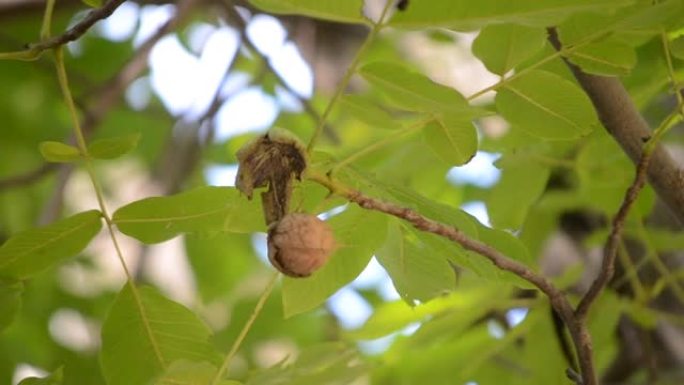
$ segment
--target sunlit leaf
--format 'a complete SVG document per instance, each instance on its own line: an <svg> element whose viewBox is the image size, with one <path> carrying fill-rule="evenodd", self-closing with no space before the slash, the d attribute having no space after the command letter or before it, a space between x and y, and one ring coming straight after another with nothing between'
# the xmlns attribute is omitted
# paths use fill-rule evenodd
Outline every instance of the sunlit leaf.
<svg viewBox="0 0 684 385"><path fill-rule="evenodd" d="M362 327L350 331L345 334L351 338L365 340L376 339L397 331L411 324L435 317L440 317L443 313L454 312L462 315L477 307L487 311L488 307L484 304L495 298L497 293L501 294L501 289L490 286L482 286L475 289L460 289L452 293L412 307L401 301L388 302L381 305L365 323Z"/></svg>
<svg viewBox="0 0 684 385"><path fill-rule="evenodd" d="M356 350L341 342L331 342L310 347L300 352L295 363L282 363L261 371L253 372L246 383L248 385L297 385L320 384L341 384L352 383L369 369L364 363Z"/></svg>
<svg viewBox="0 0 684 385"><path fill-rule="evenodd" d="M77 214L53 223L45 227L30 229L14 235L0 247L0 276L5 276L22 279L27 278L46 269L55 264L75 256L84 249L99 231L102 225L100 211L92 210Z"/></svg>
<svg viewBox="0 0 684 385"><path fill-rule="evenodd" d="M387 216L352 205L342 213L331 218L329 223L333 230L339 248L324 267L307 278L291 278L285 277L283 281L283 301L285 317L288 317L317 307L343 286L356 278L367 265L374 252L383 242L386 236L386 230Z"/></svg>
<svg viewBox="0 0 684 385"><path fill-rule="evenodd" d="M486 202L491 223L497 228L518 229L524 221L531 205L540 197L544 190L550 174L549 168L531 160L517 159L504 165L500 181L492 189Z"/></svg>
<svg viewBox="0 0 684 385"><path fill-rule="evenodd" d="M343 1L331 0L248 0L251 4L260 9L267 12L277 14L287 14L301 15L333 21L351 23L366 23L369 21L362 16L363 0L347 0Z"/></svg>
<svg viewBox="0 0 684 385"><path fill-rule="evenodd" d="M144 384L161 374L176 360L205 361L216 364L220 357L208 341L211 333L208 327L193 313L183 306L164 297L155 289L148 287L132 288L131 283L127 283L117 297L102 327L102 345L101 360L104 377L109 385Z"/></svg>
<svg viewBox="0 0 684 385"><path fill-rule="evenodd" d="M81 159L81 154L78 148L60 142L50 141L40 142L39 148L40 152L44 159L50 162L65 163L73 162Z"/></svg>
<svg viewBox="0 0 684 385"><path fill-rule="evenodd" d="M0 313L0 332L12 323L21 306L21 293L23 292L24 286L21 281L8 280L0 279L0 309L3 309Z"/></svg>
<svg viewBox="0 0 684 385"><path fill-rule="evenodd" d="M516 128L522 129L534 136L549 139L573 139L587 134L598 125L597 117L588 96L575 84L555 74L543 71L534 70L506 84L498 93L496 97L496 106L500 113Z"/></svg>
<svg viewBox="0 0 684 385"><path fill-rule="evenodd" d="M137 133L129 135L113 138L100 139L94 141L88 145L88 152L91 157L99 159L112 159L127 153L136 147L140 139L141 135Z"/></svg>
<svg viewBox="0 0 684 385"><path fill-rule="evenodd" d="M475 55L483 62L489 71L502 76L514 68L523 61L531 56L542 48L546 40L546 31L542 28L535 28L512 24L494 24L483 28L473 43L472 50Z"/></svg>
<svg viewBox="0 0 684 385"><path fill-rule="evenodd" d="M375 253L378 260L388 272L398 292L408 303L413 304L415 300L424 302L455 289L456 280L455 273L445 257L431 248L430 244L422 242L416 235L413 230L404 227L395 221L390 221L387 240L383 247Z"/></svg>
<svg viewBox="0 0 684 385"><path fill-rule="evenodd" d="M485 114L482 110L469 106L464 97L455 89L436 83L423 74L412 71L400 65L386 62L373 62L362 67L359 72L370 84L382 91L390 102L400 108L411 111L430 112L448 112L452 114L458 114L464 118L479 116Z"/></svg>
<svg viewBox="0 0 684 385"><path fill-rule="evenodd" d="M390 24L397 27L415 28L428 27L449 27L461 30L473 30L484 25L498 23L512 23L525 24L543 27L556 24L573 13L585 11L594 11L609 10L632 4L634 0L520 0L503 2L498 0L463 1L443 0L433 0L429 1L411 1L406 11L394 15Z"/></svg>
<svg viewBox="0 0 684 385"><path fill-rule="evenodd" d="M389 113L373 103L370 99L359 95L345 95L340 100L340 107L356 118L372 127L385 128L391 129L401 127L400 123L396 122Z"/></svg>
<svg viewBox="0 0 684 385"><path fill-rule="evenodd" d="M139 240L146 243L156 243L170 239L182 233L188 233L206 231L247 232L264 230L262 212L256 199L249 201L234 188L206 186L194 189L190 191L167 197L152 197L131 203L117 210L113 216L113 221L122 232Z"/></svg>
<svg viewBox="0 0 684 385"><path fill-rule="evenodd" d="M477 137L477 133L475 128L470 120L456 115L446 114L427 124L423 129L424 137L427 143L444 161L453 166L458 166L467 163L476 153L478 144Z"/></svg>
<svg viewBox="0 0 684 385"><path fill-rule="evenodd" d="M217 371L217 366L205 361L199 362L182 359L172 362L161 376L154 380L153 385L206 385L211 383ZM240 385L241 382L229 380L222 380L216 385Z"/></svg>
<svg viewBox="0 0 684 385"><path fill-rule="evenodd" d="M63 370L60 366L60 368L56 370L52 373L46 377L40 378L34 377L30 377L25 379L21 381L18 385L62 385L64 380Z"/></svg>

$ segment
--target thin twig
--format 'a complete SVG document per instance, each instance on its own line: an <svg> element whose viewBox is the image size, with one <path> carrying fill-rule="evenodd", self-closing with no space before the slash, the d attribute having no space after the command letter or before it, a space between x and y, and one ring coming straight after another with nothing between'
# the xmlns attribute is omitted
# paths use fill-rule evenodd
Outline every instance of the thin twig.
<svg viewBox="0 0 684 385"><path fill-rule="evenodd" d="M265 65L268 70L276 79L279 85L286 89L290 94L294 96L314 122L314 124L319 124L322 120L321 114L318 112L309 99L303 97L296 92L286 81L283 77L273 66L270 60L256 48L246 34L246 22L239 13L235 10L231 0L224 3L224 8L227 13L231 23L235 24L239 31L241 39L241 43L251 52L259 58ZM324 121L323 126L323 133L334 143L339 143L339 137L328 123Z"/></svg>
<svg viewBox="0 0 684 385"><path fill-rule="evenodd" d="M36 43L30 44L26 50L4 53L0 53L0 59L34 60L40 57L45 50L55 48L76 40L84 34L98 21L106 18L112 14L125 0L110 0L101 7L90 11L82 20L60 35L45 39ZM43 30L47 28L44 22Z"/></svg>
<svg viewBox="0 0 684 385"><path fill-rule="evenodd" d="M281 273L276 272L273 275L259 299L250 317L245 324L227 354L221 366L216 373L210 385L218 385L223 377L228 374L228 368L232 359L236 353L260 312L273 289Z"/></svg>
<svg viewBox="0 0 684 385"><path fill-rule="evenodd" d="M586 318L589 308L593 302L599 295L611 279L614 273L614 265L620 243L622 232L628 215L630 210L646 183L647 170L651 159L651 153L645 153L638 165L634 180L627 190L624 198L617 213L612 221L612 228L606 244L604 248L602 264L598 276L592 283L589 289L582 298L576 309L576 316L582 320Z"/></svg>
<svg viewBox="0 0 684 385"><path fill-rule="evenodd" d="M357 51L352 61L338 85L333 96L326 107L307 146L307 152L310 153L313 149L320 135L328 117L340 96L344 93L350 80L356 70L361 58L370 45L383 27L390 9L395 4L395 0L386 0L386 2L378 21L374 23L372 28L362 45Z"/></svg>
<svg viewBox="0 0 684 385"><path fill-rule="evenodd" d="M584 322L579 322L567 297L547 279L524 265L510 258L488 245L470 238L464 233L456 228L425 217L411 208L403 207L368 196L357 190L351 188L325 175L310 170L305 177L327 188L331 193L344 197L366 209L385 213L407 221L420 230L438 235L460 244L464 248L485 257L502 270L510 272L534 285L548 297L551 305L561 318L568 328L575 347L584 385L597 385L597 380L593 360L591 337Z"/></svg>

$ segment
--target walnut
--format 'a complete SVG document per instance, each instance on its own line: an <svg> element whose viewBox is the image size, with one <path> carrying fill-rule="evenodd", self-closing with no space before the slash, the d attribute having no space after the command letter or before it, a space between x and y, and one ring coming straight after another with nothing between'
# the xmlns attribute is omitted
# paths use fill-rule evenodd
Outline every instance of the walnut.
<svg viewBox="0 0 684 385"><path fill-rule="evenodd" d="M268 253L269 259L273 266L286 275L293 277L307 277L320 268L325 264L336 247L336 243L331 229L328 224L311 214L292 213L285 216L271 227L268 234Z"/></svg>

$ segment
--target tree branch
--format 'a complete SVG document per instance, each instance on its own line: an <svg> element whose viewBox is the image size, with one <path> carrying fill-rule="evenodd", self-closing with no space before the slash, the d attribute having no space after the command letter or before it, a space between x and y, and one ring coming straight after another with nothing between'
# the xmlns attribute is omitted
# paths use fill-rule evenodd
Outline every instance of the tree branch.
<svg viewBox="0 0 684 385"><path fill-rule="evenodd" d="M564 59L577 81L590 98L604 127L609 132L636 165L641 161L644 144L652 135L652 131L632 101L627 91L621 83L618 78L592 75L583 72L579 67ZM684 172L660 144L652 154L647 170L648 179L661 199L670 209L680 223L684 225ZM563 47L554 28L548 28L548 39L556 50L560 51Z"/></svg>
<svg viewBox="0 0 684 385"><path fill-rule="evenodd" d="M283 87L301 103L305 111L311 118L315 124L320 124L322 117L309 100L299 95L285 80L276 70L271 63L268 57L264 55L256 48L247 35L246 30L247 25L245 21L242 17L234 8L233 1L224 2L223 7L230 22L236 26L240 35L242 44L264 62L269 72L274 75L279 85ZM335 144L338 144L340 140L339 137L329 124L324 122L323 129L324 134Z"/></svg>
<svg viewBox="0 0 684 385"><path fill-rule="evenodd" d="M375 199L319 173L308 171L305 177L325 187L332 193L344 197L365 209L382 212L407 221L420 230L441 236L457 243L467 250L473 251L489 260L500 269L510 272L531 283L546 295L549 299L550 303L567 326L574 344L580 367L582 379L582 385L598 385L595 369L593 365L593 355L591 337L584 322L576 317L572 306L565 295L547 279L524 265L504 255L497 250L486 244L470 238L457 228L435 221L424 216L412 209Z"/></svg>
<svg viewBox="0 0 684 385"><path fill-rule="evenodd" d="M36 43L30 44L26 50L15 52L3 53L0 57L13 58L23 60L33 60L38 58L46 50L58 47L72 41L75 41L88 31L96 22L110 16L125 0L110 0L101 7L91 11L79 22L63 33L53 37Z"/></svg>

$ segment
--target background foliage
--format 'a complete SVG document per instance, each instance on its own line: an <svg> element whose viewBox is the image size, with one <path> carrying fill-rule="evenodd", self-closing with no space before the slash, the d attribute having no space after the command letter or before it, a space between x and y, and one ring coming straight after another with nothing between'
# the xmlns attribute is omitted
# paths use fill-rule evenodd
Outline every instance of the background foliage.
<svg viewBox="0 0 684 385"><path fill-rule="evenodd" d="M682 78L684 54L684 3L680 0L399 1L251 0L247 2L184 1L171 5L177 14L142 43L108 38L96 26L64 49L64 62L85 142L80 142L64 85L57 82L52 49L33 61L0 60L0 155L0 385L20 381L29 366L44 371L21 384L496 384L572 383L565 370L576 365L563 329L552 315L548 299L521 277L502 270L474 251L386 214L367 210L327 191L319 176L328 173L339 184L453 227L550 279L576 304L596 276L611 224L635 175L635 165L602 124L590 97L563 60L590 74L619 78L645 119L681 165ZM239 87L255 87L283 103L273 126L285 128L309 145L309 174L296 183L291 205L298 211L326 214L340 246L324 269L305 279L278 278L273 294L263 297L273 269L263 262L265 224L259 198L249 201L226 180L213 187L207 170L216 165L236 165L235 150L265 131L226 136L217 135L219 108L235 95L226 87L196 116L171 111L157 93L142 108L124 96L138 80L145 83L149 50L165 35L174 34L193 55L192 35L199 25L228 26L239 34L240 45L221 82L238 73L248 80ZM681 252L684 242L674 209L663 204L650 186L645 186L626 220L614 279L593 306L587 321L599 377L606 383L681 383L683 379L684 274ZM265 13L277 16L314 70L316 89L312 97L300 96L245 32L253 17ZM43 4L28 2L0 4L0 48L2 60L38 53L23 45L48 36L42 20ZM373 312L363 324L347 327L344 315L329 298L345 286L361 297ZM458 169L486 153L495 154L500 177L493 183L459 177ZM389 276L398 297L389 300L378 285L351 284L374 258ZM83 20L84 4L58 2L51 19L54 36ZM447 81L471 64L488 69L492 81L471 92ZM474 202L484 203L490 224L462 210ZM548 40L549 27L555 27L562 52ZM225 379L216 372L224 363L229 370ZM297 107L285 108L284 93ZM249 323L255 307L261 310L253 324ZM238 351L225 356L244 337Z"/></svg>

